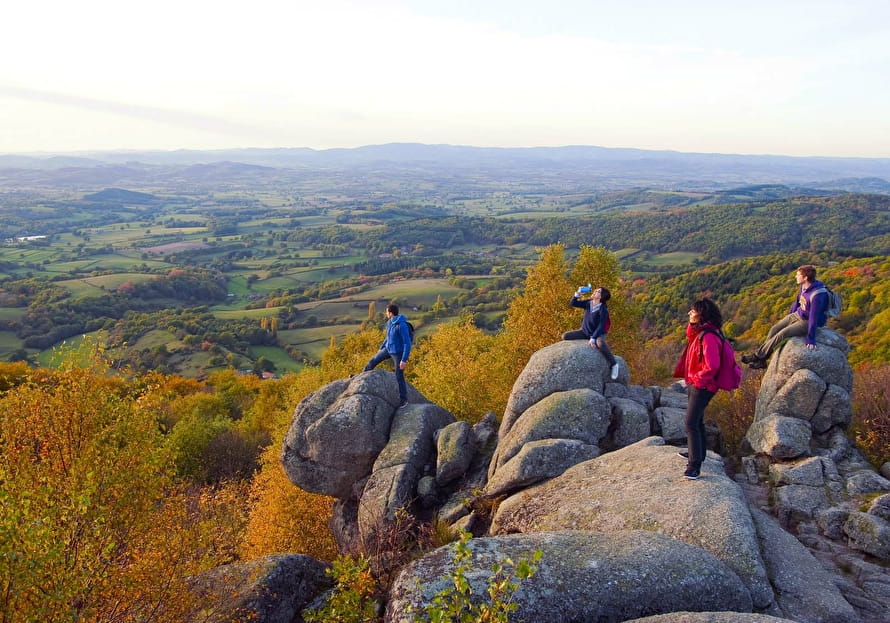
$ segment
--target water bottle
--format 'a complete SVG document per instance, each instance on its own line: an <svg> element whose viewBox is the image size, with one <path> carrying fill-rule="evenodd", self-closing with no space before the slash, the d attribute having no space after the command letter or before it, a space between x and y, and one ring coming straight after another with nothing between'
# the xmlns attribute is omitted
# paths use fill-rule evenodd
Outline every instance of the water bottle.
<svg viewBox="0 0 890 623"><path fill-rule="evenodd" d="M579 293L583 294L587 294L591 292L592 290L592 286L589 282L586 286L580 286L578 289Z"/></svg>

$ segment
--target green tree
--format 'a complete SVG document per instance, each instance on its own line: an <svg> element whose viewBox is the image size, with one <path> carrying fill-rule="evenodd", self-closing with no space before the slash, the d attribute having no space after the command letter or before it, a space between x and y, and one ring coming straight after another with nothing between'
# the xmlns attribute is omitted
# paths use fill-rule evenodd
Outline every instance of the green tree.
<svg viewBox="0 0 890 623"><path fill-rule="evenodd" d="M438 294L436 300L431 309L435 316L438 318L442 311L444 311L446 306L442 300L441 294Z"/></svg>

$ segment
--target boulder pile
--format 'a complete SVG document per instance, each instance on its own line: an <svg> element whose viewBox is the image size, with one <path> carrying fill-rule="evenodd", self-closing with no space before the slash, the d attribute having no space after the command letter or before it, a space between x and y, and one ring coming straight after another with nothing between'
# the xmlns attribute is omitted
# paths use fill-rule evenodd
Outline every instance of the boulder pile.
<svg viewBox="0 0 890 623"><path fill-rule="evenodd" d="M629 385L629 369L619 356L619 379L612 381L603 356L584 342L562 341L535 352L516 381L499 426L491 413L474 425L459 421L409 386L409 405L401 410L394 374L379 369L334 382L309 395L296 409L282 451L282 465L295 486L338 498L331 525L343 553L369 551L377 539L397 528L404 513L473 533L471 567L466 575L474 593L483 595L492 562L543 552L536 575L520 584L511 621L645 621L673 623L799 621L873 622L890 620L890 482L871 468L844 432L851 419L852 374L843 337L821 328L818 348L811 352L795 337L774 356L762 383L740 473L731 476L723 457L719 430L709 428L709 451L698 482L682 479L685 463L673 445L684 444L686 395L683 389ZM440 590L455 565L451 546L430 551L400 571L391 588L384 620L409 621L409 606L418 612ZM307 604L326 587L316 581L315 592L290 601Z"/></svg>

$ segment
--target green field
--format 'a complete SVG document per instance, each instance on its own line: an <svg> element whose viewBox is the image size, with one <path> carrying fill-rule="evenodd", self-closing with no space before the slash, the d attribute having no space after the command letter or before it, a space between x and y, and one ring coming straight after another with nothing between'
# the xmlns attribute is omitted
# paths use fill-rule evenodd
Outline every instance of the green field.
<svg viewBox="0 0 890 623"><path fill-rule="evenodd" d="M104 332L97 331L67 339L51 348L46 349L36 354L35 358L38 364L45 367L54 367L58 365L63 358L67 360L72 357L82 365L87 365L91 360L91 354L89 350L84 348L85 343L94 343L103 344L105 340Z"/></svg>
<svg viewBox="0 0 890 623"><path fill-rule="evenodd" d="M218 318L225 319L234 319L249 318L258 320L265 317L275 317L284 308L277 307L254 309L220 309L219 306L215 306L213 314Z"/></svg>
<svg viewBox="0 0 890 623"><path fill-rule="evenodd" d="M27 312L27 308L22 307L6 308L0 307L0 320L5 321L18 320Z"/></svg>
<svg viewBox="0 0 890 623"><path fill-rule="evenodd" d="M273 347L255 346L251 348L251 354L256 358L265 357L274 363L276 373L280 374L288 372L296 372L305 367L305 364L292 360L281 348Z"/></svg>
<svg viewBox="0 0 890 623"><path fill-rule="evenodd" d="M162 345L166 347L171 352L177 350L182 345L171 332L166 330L156 329L143 334L133 345L129 346L138 350L155 348Z"/></svg>
<svg viewBox="0 0 890 623"><path fill-rule="evenodd" d="M8 354L17 349L22 348L23 342L22 340L15 336L15 334L9 331L0 331L0 359L4 359Z"/></svg>
<svg viewBox="0 0 890 623"><path fill-rule="evenodd" d="M68 290L72 295L77 297L86 296L99 296L105 293L113 291L126 282L141 283L157 277L157 275L138 273L117 273L113 274L56 282L59 286Z"/></svg>
<svg viewBox="0 0 890 623"><path fill-rule="evenodd" d="M652 255L645 263L653 266L674 265L693 265L696 260L700 259L700 254L691 252L674 252Z"/></svg>
<svg viewBox="0 0 890 623"><path fill-rule="evenodd" d="M294 346L305 353L310 360L315 361L320 360L321 356L330 344L332 334L336 339L340 340L347 335L358 332L361 327L359 323L354 323L301 329L282 330L277 333L281 344Z"/></svg>
<svg viewBox="0 0 890 623"><path fill-rule="evenodd" d="M361 293L361 299L366 300L376 300L399 299L400 304L415 305L430 305L435 302L437 296L442 295L443 301L463 291L459 288L453 286L444 278L428 278L426 279L411 279L397 280L383 286L379 286Z"/></svg>

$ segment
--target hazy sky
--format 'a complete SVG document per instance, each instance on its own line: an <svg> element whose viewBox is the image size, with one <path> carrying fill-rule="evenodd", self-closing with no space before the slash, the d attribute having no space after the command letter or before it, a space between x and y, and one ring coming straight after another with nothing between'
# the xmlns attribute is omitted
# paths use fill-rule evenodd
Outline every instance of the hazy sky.
<svg viewBox="0 0 890 623"><path fill-rule="evenodd" d="M346 147L393 142L441 143L486 146L592 145L725 153L890 157L890 3L886 0L492 0L239 0L26 0L4 5L0 58L0 153L121 149L211 149L241 147Z"/></svg>

